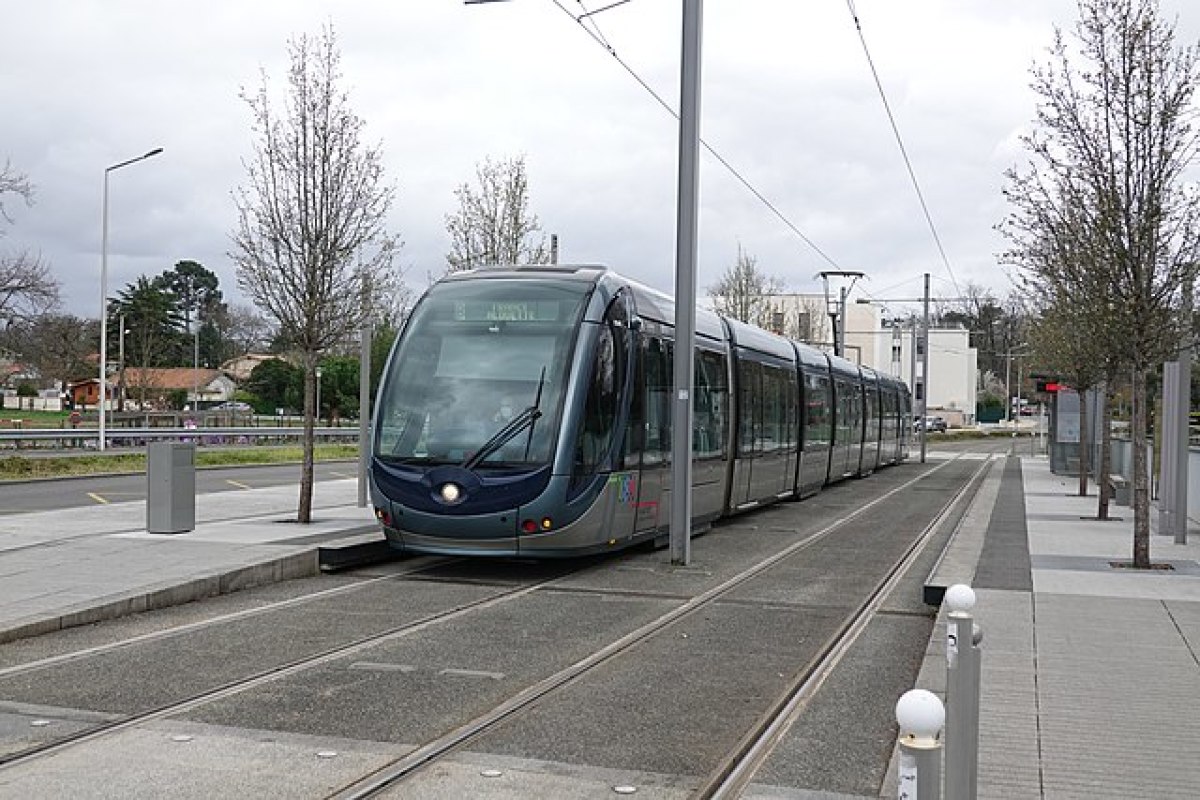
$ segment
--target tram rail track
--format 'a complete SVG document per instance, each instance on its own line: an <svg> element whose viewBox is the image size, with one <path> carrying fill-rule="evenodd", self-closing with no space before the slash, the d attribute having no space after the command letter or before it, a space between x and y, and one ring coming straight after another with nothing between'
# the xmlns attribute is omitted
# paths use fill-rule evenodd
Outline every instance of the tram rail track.
<svg viewBox="0 0 1200 800"><path fill-rule="evenodd" d="M319 667L331 661L358 653L384 642L425 630L431 626L461 617L472 612L523 597L561 578L556 577L502 591L496 595L463 604L443 612L435 613L393 629L361 638L352 643L329 649L323 652L264 670L259 673L195 695L184 700L81 731L24 751L0 756L0 770L114 734L147 722L186 712L203 705L309 669Z"/></svg>
<svg viewBox="0 0 1200 800"><path fill-rule="evenodd" d="M886 598L916 561L917 556L929 543L952 510L963 502L971 502L992 464L988 459L943 506L891 570L880 581L811 662L797 674L790 688L747 736L726 762L713 771L695 796L703 799L728 800L738 797L752 781L759 768L772 753L798 714L819 689L866 627Z"/></svg>
<svg viewBox="0 0 1200 800"><path fill-rule="evenodd" d="M813 546L872 508L903 492L952 462L946 462L878 497L771 556L761 561L613 642L589 656L546 678L485 713L396 760L372 774L330 795L328 800L364 800L394 787L407 777L447 755L464 747L499 723L533 704L545 699L555 691L686 617L727 596L735 589L795 554ZM911 562L911 556L927 542L931 534L960 496L961 491L939 511L935 518L879 587L872 592L868 605L876 600L892 578ZM861 608L845 625L842 632L823 647L821 659L802 673L801 687L812 684L810 679L821 665L831 664L830 656L838 651L863 615ZM698 796L713 796L742 762L760 751L753 743L743 754L742 747L729 762L717 771L717 780L710 778ZM763 738L760 732L755 741Z"/></svg>
<svg viewBox="0 0 1200 800"><path fill-rule="evenodd" d="M6 667L0 667L0 679L36 671L154 641L167 639L205 629L278 611L368 589L380 583L410 578L460 559L430 557L422 559L422 563L409 565L392 574L368 578L361 581L236 611L205 619L173 626L90 647L70 651Z"/></svg>
<svg viewBox="0 0 1200 800"><path fill-rule="evenodd" d="M721 599L727 598L734 590L788 558L816 544L877 506L905 491L953 462L948 460L899 485L770 556L763 559L634 630L518 692L490 710L429 741L373 773L344 786L329 797L346 798L370 797L398 784L444 756L461 749L487 731L636 646L675 623ZM592 565L560 575L503 590L480 599L456 606L322 652L272 667L170 704L108 723L17 753L0 756L0 770L7 769L109 736L145 723L183 713L254 688L360 653L383 643L429 629L554 587L560 581L597 567ZM219 621L254 616L274 608L300 604L310 598L292 598L285 601L143 635L130 639L0 670L0 678L34 671L157 638L179 635ZM961 491L940 510L932 524L907 551L906 561L926 543L930 529L938 524L961 495ZM402 574L373 578L363 584L329 590L321 595L342 594L383 581L411 577L422 569ZM884 595L886 579L872 594L873 601ZM717 771L727 777L737 771L724 765ZM899 564L890 574L894 576L903 570ZM851 620L844 625L849 632L855 624ZM747 756L754 748L739 747ZM720 786L711 777L705 785ZM829 642L831 653L838 643Z"/></svg>

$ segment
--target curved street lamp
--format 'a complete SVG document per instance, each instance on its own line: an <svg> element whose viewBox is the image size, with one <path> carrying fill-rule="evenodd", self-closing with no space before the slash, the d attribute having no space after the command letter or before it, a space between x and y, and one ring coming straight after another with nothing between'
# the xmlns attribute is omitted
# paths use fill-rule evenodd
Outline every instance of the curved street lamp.
<svg viewBox="0 0 1200 800"><path fill-rule="evenodd" d="M104 172L102 210L102 227L100 311L99 396L99 451L106 449L107 368L107 268L108 230L108 178L110 173L116 170L162 153L164 148L159 147L140 156L107 167Z"/></svg>

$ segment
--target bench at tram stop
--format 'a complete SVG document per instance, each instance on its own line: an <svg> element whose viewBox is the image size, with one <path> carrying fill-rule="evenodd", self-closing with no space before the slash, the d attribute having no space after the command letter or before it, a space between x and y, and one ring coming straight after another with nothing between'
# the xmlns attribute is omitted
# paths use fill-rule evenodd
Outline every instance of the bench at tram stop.
<svg viewBox="0 0 1200 800"><path fill-rule="evenodd" d="M1129 479L1122 475L1116 474L1110 474L1108 479L1111 490L1111 496L1116 504L1124 506L1131 506L1131 485Z"/></svg>

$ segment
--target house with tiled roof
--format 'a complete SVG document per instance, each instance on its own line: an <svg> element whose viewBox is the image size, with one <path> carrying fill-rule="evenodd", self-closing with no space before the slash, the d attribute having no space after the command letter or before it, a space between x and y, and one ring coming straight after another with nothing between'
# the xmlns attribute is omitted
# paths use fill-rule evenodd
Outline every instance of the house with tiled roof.
<svg viewBox="0 0 1200 800"><path fill-rule="evenodd" d="M147 409L164 409L169 407L172 393L184 392L187 406L202 408L232 399L236 386L230 377L217 369L181 367L177 368L136 368L130 367L111 376L108 380L107 391L110 408L117 408L123 392L125 404ZM78 406L95 406L98 401L98 377L71 384L72 401Z"/></svg>
<svg viewBox="0 0 1200 800"><path fill-rule="evenodd" d="M240 384L245 383L250 377L255 367L266 361L276 360L289 361L284 357L277 354L249 353L227 361L221 364L221 370L231 377L234 381Z"/></svg>

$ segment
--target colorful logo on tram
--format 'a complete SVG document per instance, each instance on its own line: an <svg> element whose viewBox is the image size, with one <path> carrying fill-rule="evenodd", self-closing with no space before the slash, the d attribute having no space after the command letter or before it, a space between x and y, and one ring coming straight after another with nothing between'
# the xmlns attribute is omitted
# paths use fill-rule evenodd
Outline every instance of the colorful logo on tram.
<svg viewBox="0 0 1200 800"><path fill-rule="evenodd" d="M618 499L621 504L631 504L636 502L637 498L637 480L636 473L630 472L613 474L610 478L610 482L615 482L617 486Z"/></svg>

